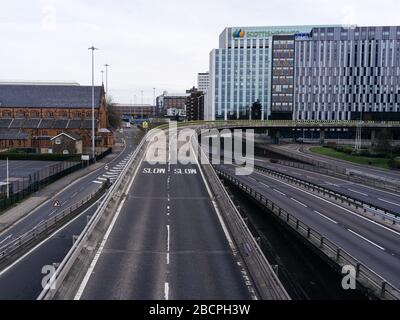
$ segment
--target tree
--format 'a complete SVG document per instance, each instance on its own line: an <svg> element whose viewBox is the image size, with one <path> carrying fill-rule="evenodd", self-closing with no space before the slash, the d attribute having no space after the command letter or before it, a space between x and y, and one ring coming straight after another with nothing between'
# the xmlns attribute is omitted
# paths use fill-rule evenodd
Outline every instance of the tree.
<svg viewBox="0 0 400 320"><path fill-rule="evenodd" d="M257 101L252 104L251 111L251 119L254 120L261 120L262 106L258 99Z"/></svg>
<svg viewBox="0 0 400 320"><path fill-rule="evenodd" d="M113 128L118 128L121 124L121 120L120 116L118 112L111 96L108 96L106 100L106 106L108 117L108 122L110 127Z"/></svg>

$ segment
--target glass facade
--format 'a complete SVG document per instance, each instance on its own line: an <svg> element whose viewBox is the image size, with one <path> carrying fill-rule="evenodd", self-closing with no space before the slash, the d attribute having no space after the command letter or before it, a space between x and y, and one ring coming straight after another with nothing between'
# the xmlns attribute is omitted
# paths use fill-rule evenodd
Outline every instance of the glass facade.
<svg viewBox="0 0 400 320"><path fill-rule="evenodd" d="M220 36L219 48L212 51L210 55L210 85L208 95L207 110L205 114L208 120L251 119L255 106L261 106L261 113L259 117L263 120L269 118L273 112L284 112L291 114L293 109L294 55L294 35L311 32L313 26L291 26L287 27L242 27L226 28Z"/></svg>

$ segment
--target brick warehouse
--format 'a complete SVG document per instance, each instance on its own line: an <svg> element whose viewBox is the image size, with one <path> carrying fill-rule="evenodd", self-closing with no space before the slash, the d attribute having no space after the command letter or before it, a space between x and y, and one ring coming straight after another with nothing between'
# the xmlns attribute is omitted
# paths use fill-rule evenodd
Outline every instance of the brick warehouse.
<svg viewBox="0 0 400 320"><path fill-rule="evenodd" d="M69 132L79 135L82 139L84 148L91 148L92 122L92 87L75 84L45 84L29 83L25 84L17 83L1 83L0 88L0 149L24 147L35 148L39 151L45 153L51 148L51 138L63 132ZM108 123L104 88L100 86L95 86L95 134L97 147L111 147L113 143L113 134L107 129Z"/></svg>

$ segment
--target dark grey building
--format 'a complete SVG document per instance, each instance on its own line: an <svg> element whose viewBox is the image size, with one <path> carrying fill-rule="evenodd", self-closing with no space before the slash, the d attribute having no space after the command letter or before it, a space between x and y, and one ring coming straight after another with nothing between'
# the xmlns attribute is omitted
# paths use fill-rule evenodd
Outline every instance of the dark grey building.
<svg viewBox="0 0 400 320"><path fill-rule="evenodd" d="M306 35L295 40L295 65L294 106L293 119L335 120L353 120L362 118L366 120L400 120L400 27L319 27L313 29L310 35Z"/></svg>

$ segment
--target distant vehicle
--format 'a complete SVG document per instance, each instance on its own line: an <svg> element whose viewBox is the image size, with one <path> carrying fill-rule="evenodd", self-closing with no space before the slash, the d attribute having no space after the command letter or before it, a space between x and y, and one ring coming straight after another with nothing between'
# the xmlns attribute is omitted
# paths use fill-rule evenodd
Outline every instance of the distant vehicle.
<svg viewBox="0 0 400 320"><path fill-rule="evenodd" d="M125 122L124 125L125 128L131 128L131 123L129 122Z"/></svg>

